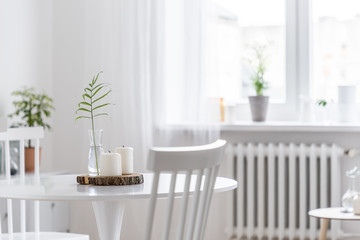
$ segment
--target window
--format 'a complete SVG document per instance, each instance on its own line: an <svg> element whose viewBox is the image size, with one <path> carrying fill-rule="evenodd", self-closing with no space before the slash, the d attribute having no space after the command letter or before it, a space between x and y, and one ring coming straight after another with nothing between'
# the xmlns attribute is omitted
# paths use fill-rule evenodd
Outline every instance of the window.
<svg viewBox="0 0 360 240"><path fill-rule="evenodd" d="M313 98L319 99L320 98L336 100L337 94L337 85L356 85L359 90L360 86L360 5L360 1L356 0L315 0L313 3L313 60L313 74L312 72L313 83L311 91Z"/></svg>
<svg viewBox="0 0 360 240"><path fill-rule="evenodd" d="M264 76L269 83L269 88L265 93L271 97L272 101L281 102L286 102L285 59L285 0L254 0L250 1L228 0L214 0L211 6L211 16L209 21L208 34L208 58L207 78L211 83L209 89L209 95L224 97L228 99L244 101L250 95L255 94L250 78L251 73L249 68L248 59L252 59L251 47L257 44L266 46L265 53L267 56L267 71Z"/></svg>
<svg viewBox="0 0 360 240"><path fill-rule="evenodd" d="M207 79L209 83L208 92L210 96L222 97L233 100L240 104L241 120L249 119L249 112L246 99L253 91L244 59L247 55L248 46L256 42L269 45L271 59L266 77L270 84L267 94L270 98L270 110L268 114L268 120L298 120L302 96L313 98L314 103L317 99L337 100L337 85L356 85L359 93L360 85L360 16L360 0L254 0L250 1L242 0L212 0L211 16L209 19L207 51L207 59L211 59L207 64Z"/></svg>

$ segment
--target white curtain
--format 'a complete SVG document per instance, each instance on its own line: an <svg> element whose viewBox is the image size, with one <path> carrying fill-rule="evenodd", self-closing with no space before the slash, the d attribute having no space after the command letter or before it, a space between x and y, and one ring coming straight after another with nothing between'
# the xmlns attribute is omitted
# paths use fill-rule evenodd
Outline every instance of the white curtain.
<svg viewBox="0 0 360 240"><path fill-rule="evenodd" d="M87 1L85 5L86 9L85 18L85 74L88 78L97 71L104 70L104 81L110 82L113 90L112 99L115 104L111 109L112 120L99 120L97 124L105 129L107 145L120 144L136 146L142 160L137 162L135 168L143 171L145 167L146 153L149 146L154 145L161 145L165 146L202 144L214 141L219 137L219 127L214 118L219 107L217 102L206 97L205 89L204 68L204 17L205 4L203 0L187 0L167 1L163 0L143 1L126 0L118 1Z"/></svg>
<svg viewBox="0 0 360 240"><path fill-rule="evenodd" d="M147 152L149 147L155 145L165 146L202 144L214 141L219 137L218 113L219 107L218 101L206 98L203 73L204 65L204 0L108 0L104 1L92 0L75 1L69 0L53 1L54 20L53 25L53 49L54 87L56 108L54 132L54 145L63 147L54 149L55 166L66 167L86 172L86 156L88 149L87 131L89 122L78 122L75 130L73 120L76 101L80 99L81 91L96 73L104 71L100 79L111 84L112 91L111 100L114 104L110 109L111 117L96 120L96 127L104 129L104 139L103 144L106 151L122 145L134 147L135 171L144 172L146 168ZM127 207L122 233L124 239L140 239L142 231L135 231L145 223L138 218L146 214L147 202L143 204L136 202L135 206ZM72 221L73 231L82 232L92 229L91 238L97 239L95 222L91 220L92 212L89 205L73 204ZM70 160L67 152L72 152L79 161ZM83 223L84 217L90 220ZM65 93L58 89L66 89Z"/></svg>

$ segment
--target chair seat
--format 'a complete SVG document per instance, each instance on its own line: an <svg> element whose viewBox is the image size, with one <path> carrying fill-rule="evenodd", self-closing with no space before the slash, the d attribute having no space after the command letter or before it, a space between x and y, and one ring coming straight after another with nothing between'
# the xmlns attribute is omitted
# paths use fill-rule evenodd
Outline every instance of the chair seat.
<svg viewBox="0 0 360 240"><path fill-rule="evenodd" d="M88 235L76 234L72 233L54 232L41 232L37 234L33 232L25 232L27 233L22 233L4 234L0 234L0 240L89 240L89 236Z"/></svg>

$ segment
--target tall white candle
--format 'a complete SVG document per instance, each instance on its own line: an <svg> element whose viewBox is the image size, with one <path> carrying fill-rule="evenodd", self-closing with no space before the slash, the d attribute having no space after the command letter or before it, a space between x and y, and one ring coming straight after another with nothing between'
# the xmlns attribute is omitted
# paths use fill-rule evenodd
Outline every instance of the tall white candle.
<svg viewBox="0 0 360 240"><path fill-rule="evenodd" d="M122 162L121 155L117 153L104 153L100 155L100 175L103 176L118 176L122 175Z"/></svg>
<svg viewBox="0 0 360 240"><path fill-rule="evenodd" d="M123 174L130 174L134 172L133 169L133 148L129 147L124 147L117 147L115 150L115 152L120 154L122 159L122 168Z"/></svg>

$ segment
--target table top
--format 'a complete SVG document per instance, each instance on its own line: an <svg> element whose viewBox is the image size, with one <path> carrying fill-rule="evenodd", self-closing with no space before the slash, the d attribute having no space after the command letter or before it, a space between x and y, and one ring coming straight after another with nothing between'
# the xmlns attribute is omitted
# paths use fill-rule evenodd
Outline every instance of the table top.
<svg viewBox="0 0 360 240"><path fill-rule="evenodd" d="M144 173L144 184L121 186L105 186L81 185L76 182L76 177L82 174L70 175L64 175L42 176L38 179L31 177L27 177L23 180L19 179L0 180L0 198L6 198L32 200L47 200L51 201L62 200L110 201L114 201L122 199L128 199L149 198L151 194L151 190L153 179L153 173ZM217 177L213 192L221 192L233 190L237 187L237 182L232 179L220 177ZM170 174L160 174L159 185L158 192L160 198L168 195L171 176ZM184 187L185 174L178 174L175 189L175 196L178 196L182 194ZM196 175L191 176L190 190L190 194L195 190Z"/></svg>
<svg viewBox="0 0 360 240"><path fill-rule="evenodd" d="M343 212L343 208L341 207L336 207L332 208L323 208L311 210L308 214L313 217L319 218L323 218L337 220L360 220L360 215L356 215L353 213L351 213Z"/></svg>

